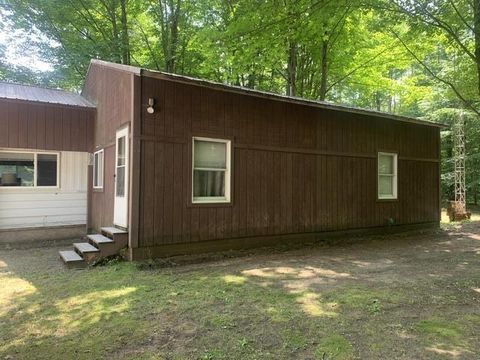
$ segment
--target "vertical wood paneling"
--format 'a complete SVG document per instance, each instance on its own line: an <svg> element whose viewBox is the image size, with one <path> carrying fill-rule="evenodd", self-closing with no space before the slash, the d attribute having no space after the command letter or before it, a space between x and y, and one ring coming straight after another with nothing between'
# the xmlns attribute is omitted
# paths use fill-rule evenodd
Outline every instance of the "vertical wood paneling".
<svg viewBox="0 0 480 360"><path fill-rule="evenodd" d="M26 125L27 143L27 148L37 149L37 143L36 139L37 131L37 126L38 116L41 109L35 108L37 109L32 109L32 107L27 107L26 109L27 121L28 121ZM75 150L77 149L70 148L70 149ZM66 148L68 147L63 147Z"/></svg>
<svg viewBox="0 0 480 360"><path fill-rule="evenodd" d="M28 122L29 116L28 107L26 106L24 107L17 107L18 115L18 147L21 148L28 148ZM59 146L60 149L63 146Z"/></svg>
<svg viewBox="0 0 480 360"><path fill-rule="evenodd" d="M63 130L61 136L63 143L63 147L68 148L74 148L74 145L72 139L71 128L71 124L72 120L68 115L66 111L62 111L62 120Z"/></svg>
<svg viewBox="0 0 480 360"><path fill-rule="evenodd" d="M144 154L143 160L141 166L141 178L144 190L148 192L153 193L159 185L160 179L162 175L161 161L155 162L157 156L162 157L163 152L161 148L156 147L157 144L153 143L145 143L142 150ZM144 241L148 244L153 244L154 240L155 226L162 226L154 219L163 218L163 209L158 209L155 202L156 199L152 197L146 197L141 204L142 213L141 214L141 218L143 221L143 235Z"/></svg>
<svg viewBox="0 0 480 360"><path fill-rule="evenodd" d="M172 160L173 164L173 193L172 191L173 199L173 207L172 242L178 243L183 241L182 235L183 209L183 173L182 171L184 162L183 161L183 157L182 144L173 144L173 156ZM172 189L170 187L170 192Z"/></svg>
<svg viewBox="0 0 480 360"><path fill-rule="evenodd" d="M18 139L19 137L19 124L18 120L19 118L18 105L14 103L6 102L1 104L7 108L8 124L8 147L17 148L19 143Z"/></svg>
<svg viewBox="0 0 480 360"><path fill-rule="evenodd" d="M165 156L164 161L163 176L164 180L163 209L163 216L164 220L163 225L163 235L165 243L172 243L173 225L174 196L174 175L173 171L174 167L174 153L173 149L174 145L171 143L166 143L164 146L164 152Z"/></svg>
<svg viewBox="0 0 480 360"><path fill-rule="evenodd" d="M132 78L133 74L92 63L89 69L83 90L82 95L93 103L97 105L96 122L88 121L85 127L87 136L84 144L91 150L105 148L105 170L104 187L103 191L94 191L92 195L92 227L98 230L103 226L113 226L114 194L115 148L116 130L132 122L133 102ZM147 242L150 241L153 245L154 233L150 225L154 223L152 212L147 213L143 207L146 199L142 198L140 201L140 218L139 234L146 234ZM83 127L76 129L71 127L72 123L65 121L66 132L70 133L70 139L55 135L55 142L60 141L69 142L73 146L80 146L84 142L75 140L75 133L83 134ZM141 144L142 159L139 164L132 164L131 171L141 171L140 177L141 187L146 179L144 169L155 171L151 166L153 162L148 167L144 165L146 144ZM144 213L151 217L151 222L141 216ZM142 104L142 108L145 112L146 106ZM148 227L143 226L147 220ZM147 198L147 209L150 204ZM140 123L142 128L146 124ZM153 148L151 153L156 153ZM153 179L153 173L149 180Z"/></svg>
<svg viewBox="0 0 480 360"><path fill-rule="evenodd" d="M5 100L0 99L0 147L64 151L89 151L87 144L87 139L93 137L93 133L86 130L89 123L93 123L95 117L95 113L94 109L88 109L50 104L45 104L36 102ZM71 132L76 142L72 144L71 139L72 135ZM65 127L64 123L69 125Z"/></svg>
<svg viewBox="0 0 480 360"><path fill-rule="evenodd" d="M181 201L182 209L183 213L182 220L182 242L191 242L191 216L192 210L189 206L189 197L191 184L190 179L191 175L191 171L189 167L184 164L190 164L190 159L191 157L188 144L183 144L182 151L183 149L183 165L180 171L183 171L182 180L182 189L183 195Z"/></svg>
<svg viewBox="0 0 480 360"><path fill-rule="evenodd" d="M46 109L47 108L43 107L38 109L36 113L37 123L35 136L36 138L36 144L37 148L41 149L45 149L46 145L46 132L45 123ZM81 126L85 123L85 119L82 119L81 124L79 121L79 126ZM80 147L75 150L80 151L83 149L86 149L86 147Z"/></svg>
<svg viewBox="0 0 480 360"><path fill-rule="evenodd" d="M140 196L146 207L143 212L153 214L153 218L143 222L144 239L140 239L141 246L145 246L273 234L287 234L383 226L390 217L400 224L436 221L438 201L437 189L438 164L434 162L402 160L402 157L434 159L438 156L437 129L414 124L407 124L384 119L311 108L303 106L235 94L151 78L145 78L143 92L145 98L154 97L159 108L154 115L143 113L143 135L155 137L141 140L144 144L142 176L149 176L148 164L155 169L153 185L143 180ZM233 140L232 195L232 205L206 206L191 206L191 138L194 134L222 138L226 136ZM376 155L378 150L391 150L399 153L399 200L392 202L377 201L377 176ZM310 153L313 149L349 154L346 156ZM272 148L246 148L247 145Z"/></svg>
<svg viewBox="0 0 480 360"><path fill-rule="evenodd" d="M3 106L1 104L0 107L0 147L8 147L9 145L9 128L8 107L5 103Z"/></svg>

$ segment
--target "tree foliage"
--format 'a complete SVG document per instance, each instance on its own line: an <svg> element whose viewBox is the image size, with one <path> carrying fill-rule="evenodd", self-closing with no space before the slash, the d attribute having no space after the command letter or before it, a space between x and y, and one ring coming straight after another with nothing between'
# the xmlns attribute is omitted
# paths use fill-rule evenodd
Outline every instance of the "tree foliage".
<svg viewBox="0 0 480 360"><path fill-rule="evenodd" d="M73 89L80 88L91 57L208 79L230 84L312 99L323 100L406 115L431 118L435 121L450 123L460 108L468 111L467 132L468 136L467 153L469 164L478 168L480 134L476 130L480 113L480 0L188 0L4 0L0 9L11 29L20 29L25 33L40 33L42 37L34 37L26 44L52 64L52 72L40 73L19 65L2 55L0 62L0 78L18 81L53 85ZM477 192L479 175L473 170L467 176L471 191ZM444 165L445 192L448 196L450 170L448 160ZM450 159L449 140L446 132L443 153ZM6 50L0 46L0 54Z"/></svg>

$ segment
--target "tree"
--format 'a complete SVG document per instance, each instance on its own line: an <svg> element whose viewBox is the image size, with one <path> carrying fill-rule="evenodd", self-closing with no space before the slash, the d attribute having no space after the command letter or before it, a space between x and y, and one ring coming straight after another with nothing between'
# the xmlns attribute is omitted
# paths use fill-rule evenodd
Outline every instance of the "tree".
<svg viewBox="0 0 480 360"><path fill-rule="evenodd" d="M76 86L83 77L91 58L100 58L126 64L131 64L132 47L130 41L129 17L135 18L135 14L127 15L131 12L142 10L131 0L73 0L69 1L55 0L38 0L34 1L18 0L8 0L11 12L10 20L18 27L28 31L35 29L41 32L47 40L41 43L33 44L30 46L37 46L46 58L56 59L55 68L57 72L61 72L66 80L64 84L67 88Z"/></svg>
<svg viewBox="0 0 480 360"><path fill-rule="evenodd" d="M394 26L390 26L390 30L402 43L407 51L425 70L431 77L449 88L465 107L480 115L478 104L480 99L480 0L437 0L428 2L420 0L396 0L382 2L374 1L371 6L378 11L388 11L397 19L402 19L409 25L408 32L400 33ZM437 69L430 62L427 54L418 51L418 38L422 35L422 42L426 39L435 39L449 59L453 59L458 64L457 71L449 71L445 72L443 68ZM464 74L476 74L475 88L471 88L471 81L463 82Z"/></svg>

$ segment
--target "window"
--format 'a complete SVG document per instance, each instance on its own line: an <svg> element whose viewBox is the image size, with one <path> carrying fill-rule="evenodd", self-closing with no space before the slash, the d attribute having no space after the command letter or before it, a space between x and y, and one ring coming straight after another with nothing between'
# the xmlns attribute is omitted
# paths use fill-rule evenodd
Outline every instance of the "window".
<svg viewBox="0 0 480 360"><path fill-rule="evenodd" d="M116 169L116 197L125 197L125 185L126 163L126 146L125 142L126 140L126 136L122 136L117 138L117 155L116 162L117 160Z"/></svg>
<svg viewBox="0 0 480 360"><path fill-rule="evenodd" d="M103 187L104 165L104 151L103 149L94 153L93 172L93 187L97 189L102 189Z"/></svg>
<svg viewBox="0 0 480 360"><path fill-rule="evenodd" d="M192 187L193 195L192 199L193 203L225 203L230 202L230 164L231 142L228 140L224 140L204 138L193 138L193 185Z"/></svg>
<svg viewBox="0 0 480 360"><path fill-rule="evenodd" d="M58 187L58 153L10 152L0 152L0 187Z"/></svg>
<svg viewBox="0 0 480 360"><path fill-rule="evenodd" d="M380 152L378 155L378 199L397 199L397 154L391 153L387 153Z"/></svg>

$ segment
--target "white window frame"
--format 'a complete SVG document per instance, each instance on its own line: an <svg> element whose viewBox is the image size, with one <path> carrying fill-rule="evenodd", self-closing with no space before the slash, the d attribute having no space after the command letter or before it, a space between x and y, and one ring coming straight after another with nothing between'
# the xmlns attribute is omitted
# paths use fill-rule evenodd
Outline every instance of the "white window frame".
<svg viewBox="0 0 480 360"><path fill-rule="evenodd" d="M60 189L60 152L48 152L40 151L18 150L8 150L0 149L0 153L6 153L29 154L34 154L34 173L33 186L0 186L0 189L10 191L22 189L28 190L29 189ZM56 186L37 186L37 160L39 154L44 155L55 155L57 159L57 169L56 173L57 175L56 182Z"/></svg>
<svg viewBox="0 0 480 360"><path fill-rule="evenodd" d="M378 152L377 159L377 196L379 200L394 200L398 199L398 154L389 152ZM380 156L388 156L393 157L393 174L380 173ZM392 188L393 194L389 195L380 195L380 176L387 177L391 177L393 181L392 182Z"/></svg>
<svg viewBox="0 0 480 360"><path fill-rule="evenodd" d="M93 189L103 189L104 183L104 149L102 149L93 153ZM98 155L100 160L101 158L101 166L99 170L98 168L97 178L96 175L96 165L95 158Z"/></svg>
<svg viewBox="0 0 480 360"><path fill-rule="evenodd" d="M192 184L191 189L191 196L192 204L213 204L217 203L221 204L230 203L231 201L231 140L225 139L212 138L204 137L192 137L192 165L191 180ZM226 144L226 168L224 169L225 177L225 196L221 197L194 197L194 171L197 170L213 171L217 171L222 170L217 168L195 168L195 140L200 141L217 142Z"/></svg>

